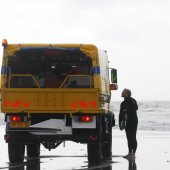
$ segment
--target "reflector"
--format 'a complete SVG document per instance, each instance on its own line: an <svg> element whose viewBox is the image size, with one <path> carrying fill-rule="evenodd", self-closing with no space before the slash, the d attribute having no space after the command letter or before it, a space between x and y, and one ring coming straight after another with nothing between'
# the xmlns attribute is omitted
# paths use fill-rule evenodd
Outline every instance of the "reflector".
<svg viewBox="0 0 170 170"><path fill-rule="evenodd" d="M3 106L6 107L11 107L15 108L20 107L29 108L30 106L30 102L24 102L20 100L16 100L15 102L7 100L6 99L3 103Z"/></svg>

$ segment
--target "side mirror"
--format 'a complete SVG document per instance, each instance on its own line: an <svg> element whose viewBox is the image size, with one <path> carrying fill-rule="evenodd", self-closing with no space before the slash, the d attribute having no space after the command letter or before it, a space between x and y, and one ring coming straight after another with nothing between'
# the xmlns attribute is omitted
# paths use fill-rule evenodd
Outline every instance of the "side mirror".
<svg viewBox="0 0 170 170"><path fill-rule="evenodd" d="M111 82L113 83L117 83L117 70L116 69L112 69L111 72Z"/></svg>

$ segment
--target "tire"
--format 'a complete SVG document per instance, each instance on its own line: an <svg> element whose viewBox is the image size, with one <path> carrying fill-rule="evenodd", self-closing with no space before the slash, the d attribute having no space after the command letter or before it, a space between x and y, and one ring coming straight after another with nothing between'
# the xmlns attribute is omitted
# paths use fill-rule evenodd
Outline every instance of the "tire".
<svg viewBox="0 0 170 170"><path fill-rule="evenodd" d="M112 135L110 134L108 134L105 138L103 146L103 154L104 160L111 160L112 158Z"/></svg>
<svg viewBox="0 0 170 170"><path fill-rule="evenodd" d="M8 143L8 151L9 159L10 163L22 163L24 159L25 151L25 145L23 144L18 144Z"/></svg>
<svg viewBox="0 0 170 170"><path fill-rule="evenodd" d="M93 144L87 144L88 159L89 164L91 164L98 163L103 161L103 155L102 151L101 147L102 149L101 143L97 143Z"/></svg>
<svg viewBox="0 0 170 170"><path fill-rule="evenodd" d="M39 157L40 155L40 143L33 143L35 144L31 144L27 145L27 156L30 157Z"/></svg>
<svg viewBox="0 0 170 170"><path fill-rule="evenodd" d="M108 130L107 134L106 131L103 136L104 136L103 149L103 154L104 160L111 160L112 158L112 114L109 114L107 118L108 124Z"/></svg>
<svg viewBox="0 0 170 170"><path fill-rule="evenodd" d="M103 161L103 145L102 126L101 119L99 116L99 119L97 123L98 124L97 131L98 137L98 141L95 143L88 143L87 146L88 160L89 164L93 164L98 163Z"/></svg>

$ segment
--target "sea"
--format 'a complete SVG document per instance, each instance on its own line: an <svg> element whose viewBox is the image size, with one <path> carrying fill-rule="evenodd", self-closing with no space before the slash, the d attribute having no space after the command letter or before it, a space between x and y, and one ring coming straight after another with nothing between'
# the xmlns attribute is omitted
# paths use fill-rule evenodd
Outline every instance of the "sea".
<svg viewBox="0 0 170 170"><path fill-rule="evenodd" d="M137 112L138 116L138 130L142 130L161 131L170 131L170 101L138 101L138 106L139 108ZM116 126L113 128L118 128L118 118L120 107L120 105L121 101L115 101L111 102L111 109L114 113L115 114ZM5 126L4 119L4 114L2 113L0 113L0 126Z"/></svg>
<svg viewBox="0 0 170 170"><path fill-rule="evenodd" d="M170 131L170 101L138 101L138 109L137 113L138 117L138 130L142 130L157 131ZM111 108L115 115L116 125L115 129L116 128L118 128L118 118L120 107L120 105L121 101L111 102Z"/></svg>

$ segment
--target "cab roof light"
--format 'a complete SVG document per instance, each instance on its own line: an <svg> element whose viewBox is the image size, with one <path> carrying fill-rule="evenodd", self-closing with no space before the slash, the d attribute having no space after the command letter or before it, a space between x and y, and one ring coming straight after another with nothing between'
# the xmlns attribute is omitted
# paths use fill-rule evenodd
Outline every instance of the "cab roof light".
<svg viewBox="0 0 170 170"><path fill-rule="evenodd" d="M7 39L3 39L2 41L2 45L3 47L7 47L8 43Z"/></svg>

